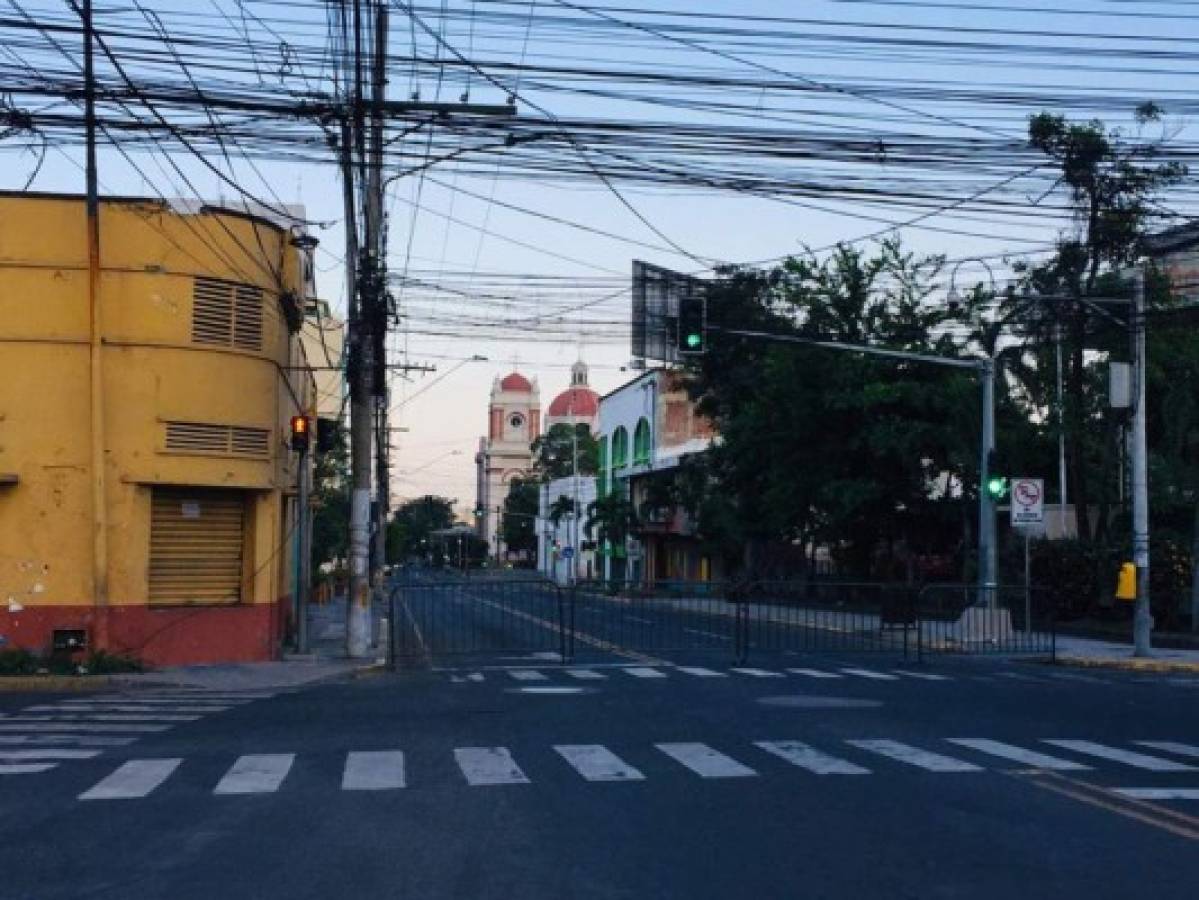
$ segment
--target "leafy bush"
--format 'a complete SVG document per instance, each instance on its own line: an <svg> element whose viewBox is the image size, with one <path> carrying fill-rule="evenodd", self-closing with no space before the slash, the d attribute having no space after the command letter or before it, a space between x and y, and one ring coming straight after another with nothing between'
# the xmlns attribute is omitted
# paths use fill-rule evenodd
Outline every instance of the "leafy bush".
<svg viewBox="0 0 1199 900"><path fill-rule="evenodd" d="M83 670L91 674L105 674L143 671L143 666L141 661L133 657L119 654L114 654L101 650L90 653L82 665Z"/></svg>
<svg viewBox="0 0 1199 900"><path fill-rule="evenodd" d="M0 650L0 675L26 675L36 673L41 665L40 660L33 654L26 650L18 648Z"/></svg>

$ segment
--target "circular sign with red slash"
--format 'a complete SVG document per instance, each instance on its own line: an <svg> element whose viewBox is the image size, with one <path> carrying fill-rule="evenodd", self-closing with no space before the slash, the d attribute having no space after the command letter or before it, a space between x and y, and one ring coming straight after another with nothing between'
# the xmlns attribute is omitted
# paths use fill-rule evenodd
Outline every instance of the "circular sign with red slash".
<svg viewBox="0 0 1199 900"><path fill-rule="evenodd" d="M1012 499L1011 510L1011 520L1013 525L1038 525L1043 523L1044 515L1044 490L1043 479L1015 478L1012 482L1011 495Z"/></svg>
<svg viewBox="0 0 1199 900"><path fill-rule="evenodd" d="M1028 480L1024 480L1016 482L1013 493L1016 499L1021 505L1028 506L1035 506L1041 501L1042 493L1040 484L1036 481Z"/></svg>

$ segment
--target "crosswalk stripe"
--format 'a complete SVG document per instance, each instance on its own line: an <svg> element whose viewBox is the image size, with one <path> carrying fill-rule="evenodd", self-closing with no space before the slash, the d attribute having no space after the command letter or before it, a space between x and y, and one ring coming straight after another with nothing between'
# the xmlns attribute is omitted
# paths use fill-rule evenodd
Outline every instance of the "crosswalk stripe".
<svg viewBox="0 0 1199 900"><path fill-rule="evenodd" d="M929 771L942 773L982 771L981 767L968 762L917 748L901 742L884 739L847 740L850 745L873 752L888 758Z"/></svg>
<svg viewBox="0 0 1199 900"><path fill-rule="evenodd" d="M677 670L697 677L711 678L714 677L727 677L726 673L716 671L708 668L696 666L676 666Z"/></svg>
<svg viewBox="0 0 1199 900"><path fill-rule="evenodd" d="M203 714L223 712L233 708L228 706L172 706L102 704L64 702L57 705L41 705L28 707L23 711L32 713L41 712L86 713L94 714L115 713L166 714Z"/></svg>
<svg viewBox="0 0 1199 900"><path fill-rule="evenodd" d="M1177 742L1165 741L1135 741L1136 744L1154 749L1189 757L1199 758L1199 746L1191 745Z"/></svg>
<svg viewBox="0 0 1199 900"><path fill-rule="evenodd" d="M788 672L818 679L837 679L845 677L841 674L807 668L787 668Z"/></svg>
<svg viewBox="0 0 1199 900"><path fill-rule="evenodd" d="M24 746L32 744L43 745L54 745L71 744L87 746L104 746L108 747L125 746L134 742L138 738L132 737L57 735L6 735L0 735L0 753L4 747L17 745Z"/></svg>
<svg viewBox="0 0 1199 900"><path fill-rule="evenodd" d="M157 733L166 731L174 726L167 724L126 724L71 722L11 722L7 720L0 720L0 732L59 732L100 733Z"/></svg>
<svg viewBox="0 0 1199 900"><path fill-rule="evenodd" d="M895 675L860 668L842 668L840 671L844 673L875 680L899 680Z"/></svg>
<svg viewBox="0 0 1199 900"><path fill-rule="evenodd" d="M50 760L87 759L97 757L103 751L95 750L65 749L22 749L10 750L0 749L0 761L27 760Z"/></svg>
<svg viewBox="0 0 1199 900"><path fill-rule="evenodd" d="M796 741L757 741L756 746L785 760L794 765L820 775L863 775L870 774L870 770L845 760L834 757L817 750L806 744Z"/></svg>
<svg viewBox="0 0 1199 900"><path fill-rule="evenodd" d="M758 678L776 678L786 677L781 673L761 669L745 667L734 667L730 670L736 673Z"/></svg>
<svg viewBox="0 0 1199 900"><path fill-rule="evenodd" d="M698 775L705 778L748 777L758 775L754 770L702 743L659 743L655 745L658 749Z"/></svg>
<svg viewBox="0 0 1199 900"><path fill-rule="evenodd" d="M0 723L27 722L191 722L200 720L201 716L144 714L69 713L60 713L56 714L43 714L28 716L5 716L0 719Z"/></svg>
<svg viewBox="0 0 1199 900"><path fill-rule="evenodd" d="M644 774L601 745L555 745L554 749L584 778L589 781L629 781L644 780Z"/></svg>
<svg viewBox="0 0 1199 900"><path fill-rule="evenodd" d="M476 683L480 683L484 681L486 676L481 672L471 672L466 676L468 681Z"/></svg>
<svg viewBox="0 0 1199 900"><path fill-rule="evenodd" d="M276 791L287 775L295 759L295 754L253 754L240 756L217 784L213 793L222 795L268 793Z"/></svg>
<svg viewBox="0 0 1199 900"><path fill-rule="evenodd" d="M649 667L626 667L622 670L630 676L643 679L663 678L667 677L664 673Z"/></svg>
<svg viewBox="0 0 1199 900"><path fill-rule="evenodd" d="M918 672L907 670L890 670L895 674L922 680L935 681L946 681L951 680L949 677L932 673Z"/></svg>
<svg viewBox="0 0 1199 900"><path fill-rule="evenodd" d="M348 753L342 781L342 790L368 791L404 788L406 784L405 777L404 755L402 751L360 751Z"/></svg>
<svg viewBox="0 0 1199 900"><path fill-rule="evenodd" d="M988 754L1046 770L1069 771L1078 771L1089 770L1089 766L1069 760L1062 759L1033 751L999 741L981 738L948 738L949 742L974 749Z"/></svg>
<svg viewBox="0 0 1199 900"><path fill-rule="evenodd" d="M8 764L0 763L0 775L12 775L35 774L50 770L56 767L58 763L24 763Z"/></svg>
<svg viewBox="0 0 1199 900"><path fill-rule="evenodd" d="M502 747L492 748L454 748L454 754L458 765L463 775L471 786L479 786L529 783L529 780L516 764L508 750Z"/></svg>
<svg viewBox="0 0 1199 900"><path fill-rule="evenodd" d="M514 679L520 681L542 681L547 680L547 676L540 672L535 670L509 670L508 674Z"/></svg>
<svg viewBox="0 0 1199 900"><path fill-rule="evenodd" d="M567 674L571 677L582 680L600 680L608 678L604 674L588 669L567 669Z"/></svg>
<svg viewBox="0 0 1199 900"><path fill-rule="evenodd" d="M145 797L165 781L178 767L182 762L182 758L163 758L161 759L143 759L131 760L123 764L91 788L79 795L79 800L131 799Z"/></svg>
<svg viewBox="0 0 1199 900"><path fill-rule="evenodd" d="M1086 740L1047 739L1043 742L1066 749L1151 771L1164 772L1176 772L1195 771L1194 767L1171 760L1109 746Z"/></svg>
<svg viewBox="0 0 1199 900"><path fill-rule="evenodd" d="M1170 788L1151 787L1147 788L1114 788L1114 792L1131 799L1148 800L1199 800L1199 788Z"/></svg>

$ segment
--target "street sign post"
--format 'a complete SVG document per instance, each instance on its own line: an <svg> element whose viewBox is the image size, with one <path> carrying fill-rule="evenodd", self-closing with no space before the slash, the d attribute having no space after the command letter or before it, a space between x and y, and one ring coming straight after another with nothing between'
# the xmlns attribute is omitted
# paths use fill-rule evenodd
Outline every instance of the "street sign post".
<svg viewBox="0 0 1199 900"><path fill-rule="evenodd" d="M1011 525L1023 532L1024 542L1025 616L1024 628L1026 633L1031 632L1031 568L1030 545L1031 531L1044 524L1044 479L1026 478L1013 478L1011 484L1011 503L1010 507Z"/></svg>
<svg viewBox="0 0 1199 900"><path fill-rule="evenodd" d="M571 560L574 556L575 551L573 547L567 545L562 551L562 557L567 560Z"/></svg>

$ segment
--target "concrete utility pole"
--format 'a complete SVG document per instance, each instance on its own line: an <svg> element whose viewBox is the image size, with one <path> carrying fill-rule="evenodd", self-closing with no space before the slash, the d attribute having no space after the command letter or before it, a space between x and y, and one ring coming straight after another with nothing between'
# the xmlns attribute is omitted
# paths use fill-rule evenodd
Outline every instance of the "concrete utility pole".
<svg viewBox="0 0 1199 900"><path fill-rule="evenodd" d="M979 362L979 375L982 386L982 424L980 446L979 519L978 549L979 553L979 602L992 609L996 607L997 562L995 502L989 489L989 471L990 457L995 447L995 359L988 355Z"/></svg>
<svg viewBox="0 0 1199 900"><path fill-rule="evenodd" d="M1146 381L1147 361L1144 269L1138 268L1134 274L1134 296L1132 320L1132 353L1135 384L1133 404L1131 447L1132 455L1132 539L1133 561L1136 568L1137 595L1134 619L1134 657L1148 657L1151 652L1151 634L1153 623L1150 607L1150 555L1146 415Z"/></svg>

